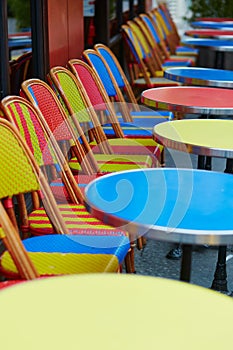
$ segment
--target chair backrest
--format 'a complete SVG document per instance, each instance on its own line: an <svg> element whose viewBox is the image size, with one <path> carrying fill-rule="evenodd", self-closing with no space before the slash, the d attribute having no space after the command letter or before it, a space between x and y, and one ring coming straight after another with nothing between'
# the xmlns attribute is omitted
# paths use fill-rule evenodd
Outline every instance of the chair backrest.
<svg viewBox="0 0 233 350"><path fill-rule="evenodd" d="M110 123L115 133L116 137L124 137L124 135L115 113L114 106L96 69L92 64L88 54L89 50L83 52L83 57L88 63L82 60L78 59L73 59L68 62L68 66L77 79L80 84L84 88L92 106L93 106L97 115L100 119L102 124ZM118 87L114 85L108 72L102 59L101 60L101 66L104 65L105 73L108 81L108 85L112 84L112 89L115 94ZM120 106L122 113L123 117L127 121L131 121L131 118L127 109L125 111L125 105L123 102ZM96 59L100 58L99 54L95 50L91 50L92 53L97 54Z"/></svg>
<svg viewBox="0 0 233 350"><path fill-rule="evenodd" d="M128 49L130 58L128 62L128 68L131 75L132 85L136 79L140 76L145 80L145 84L149 87L153 87L153 83L152 85L149 75L149 73L147 67L144 62L144 58L146 57L142 46L139 39L137 37L133 30L126 24L125 24L121 26L122 32L122 34L124 41L126 49Z"/></svg>
<svg viewBox="0 0 233 350"><path fill-rule="evenodd" d="M88 49L83 51L83 57L86 62L90 65L96 74L95 83L97 87L99 87L101 93L106 103L110 106L111 101L120 102L119 108L120 106L125 121L133 122L133 121L128 110L125 106L126 102L122 92L114 78L112 73L110 69L106 64L102 57L96 50L92 49ZM82 83L86 85L84 79ZM117 122L117 120L114 121Z"/></svg>
<svg viewBox="0 0 233 350"><path fill-rule="evenodd" d="M152 76L156 76L156 71L161 70L161 66L159 66L157 60L157 56L156 58L152 49L145 34L142 30L140 26L133 20L129 20L131 21L127 21L127 24L133 31L135 35L137 40L140 42L140 46L142 46L144 54L143 60L147 67L151 75Z"/></svg>
<svg viewBox="0 0 233 350"><path fill-rule="evenodd" d="M41 123L38 119L35 111L31 105L24 99L20 97L16 96L8 96L1 101L1 107L3 111L4 117L8 119L11 123L15 125L24 139L31 151L37 162L40 167L52 165L57 163L57 161L47 138L43 127Z"/></svg>
<svg viewBox="0 0 233 350"><path fill-rule="evenodd" d="M35 109L32 104L23 98L18 96L8 96L3 99L1 103L1 107L4 113L4 115L11 123L15 125L26 142L39 166L40 166L49 183L60 176L68 192L74 203L78 203L83 202L83 197L77 185L62 153L55 139L46 122L38 109ZM50 170L47 172L48 165Z"/></svg>
<svg viewBox="0 0 233 350"><path fill-rule="evenodd" d="M20 91L21 83L32 75L32 52L30 51L18 57L17 59L10 61L10 88L11 94L15 95L17 94L18 95Z"/></svg>
<svg viewBox="0 0 233 350"><path fill-rule="evenodd" d="M100 111L107 113L107 117L112 125L117 137L123 137L124 135L122 130L120 129L119 124L117 118L113 114L109 112L111 107L104 103L96 105L92 104L84 86L81 80L76 77L72 72L67 69L63 67L53 67L50 71L50 77L60 94L64 99L70 112L74 117L79 118L79 116L84 110L88 113L94 128L97 142L100 146L104 147L103 151L106 153L112 153L111 149L106 136L101 125L101 122L96 112ZM89 73L89 77L94 77L94 72L92 69ZM85 67L87 67L86 73L87 71L92 68L83 62ZM94 82L94 80L89 79L89 82ZM114 120L110 119L114 117Z"/></svg>
<svg viewBox="0 0 233 350"><path fill-rule="evenodd" d="M74 130L70 122L68 122L69 114L66 114L58 98L50 86L46 83L39 79L30 79L23 82L21 87L22 89L21 93L33 104L36 109L40 111L40 116L43 121L44 118L46 124L63 151L66 152L65 142L69 142L68 152L69 150L71 142L73 146L73 151L77 159L82 166L82 170L87 174L91 174L93 171L93 167L90 163L84 149L79 141L79 136L83 141L85 147L89 146L82 129L78 124L78 134L74 132ZM90 152L89 158L91 154Z"/></svg>
<svg viewBox="0 0 233 350"><path fill-rule="evenodd" d="M108 70L101 57L96 50L92 49L87 49L83 51L82 56L82 57L86 63L87 62L94 70L99 77L109 97L113 100L117 100L118 98L117 92L117 88L114 84L108 71Z"/></svg>
<svg viewBox="0 0 233 350"><path fill-rule="evenodd" d="M9 251L15 263L22 278L30 279L38 277L38 274L29 258L27 253L23 247L19 234L19 230L15 225L15 221L11 218L3 207L3 203L8 200L13 201L11 200L21 194L30 193L35 190L40 194L46 211L57 233L68 233L67 228L57 208L55 200L51 192L48 184L27 145L14 125L8 121L0 118L0 176L1 180L0 185L0 198L2 201L0 204L0 212L1 238Z"/></svg>
<svg viewBox="0 0 233 350"><path fill-rule="evenodd" d="M162 11L157 8L150 12L151 16L151 17L154 21L154 22L158 29L159 34L160 32L160 37L165 46L166 44L168 48L170 54L175 54L176 50L176 43L173 39L172 34L169 29L171 27L169 26L168 28L167 23L168 21L163 18L166 16L162 16L161 12Z"/></svg>
<svg viewBox="0 0 233 350"><path fill-rule="evenodd" d="M168 22L169 22L172 29L173 35L173 41L174 39L176 43L179 44L180 40L180 36L176 25L168 8L166 3L164 1L163 3L159 3L158 9L163 12L163 13L166 17Z"/></svg>
<svg viewBox="0 0 233 350"><path fill-rule="evenodd" d="M145 29L152 48L158 53L160 60L161 64L163 63L164 59L169 59L170 56L166 46L163 41L160 37L158 27L150 15L149 16L150 13L146 14L140 14L139 16L143 24Z"/></svg>
<svg viewBox="0 0 233 350"><path fill-rule="evenodd" d="M94 49L100 54L105 63L109 68L112 74L113 79L115 79L115 81L118 87L126 93L129 102L135 104L133 105L137 105L137 101L130 84L128 79L117 58L113 51L105 45L101 43L99 43L94 45Z"/></svg>

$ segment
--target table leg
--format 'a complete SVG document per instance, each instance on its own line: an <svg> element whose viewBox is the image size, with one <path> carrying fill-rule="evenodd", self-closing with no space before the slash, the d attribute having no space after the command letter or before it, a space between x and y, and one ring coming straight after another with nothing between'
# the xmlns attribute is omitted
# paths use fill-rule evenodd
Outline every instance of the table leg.
<svg viewBox="0 0 233 350"><path fill-rule="evenodd" d="M211 170L212 166L212 158L207 156L205 160L205 170Z"/></svg>
<svg viewBox="0 0 233 350"><path fill-rule="evenodd" d="M199 155L198 157L198 161L197 168L200 169L211 170L212 166L212 158L207 156L207 157Z"/></svg>
<svg viewBox="0 0 233 350"><path fill-rule="evenodd" d="M218 259L214 276L214 279L212 283L211 289L215 289L214 290L228 293L227 279L226 264L226 258L227 246L220 246L218 252ZM227 159L225 173L233 173L233 159Z"/></svg>
<svg viewBox="0 0 233 350"><path fill-rule="evenodd" d="M227 282L226 263L226 246L220 246L218 250L218 259L214 276L214 279L212 283L211 289L222 292L228 292Z"/></svg>
<svg viewBox="0 0 233 350"><path fill-rule="evenodd" d="M229 159L229 157L226 162L226 168L224 172L227 173L231 173L232 175L233 171L233 159Z"/></svg>
<svg viewBox="0 0 233 350"><path fill-rule="evenodd" d="M182 247L183 252L182 257L181 264L180 279L181 281L190 282L191 271L192 255L192 245L188 244L183 244Z"/></svg>
<svg viewBox="0 0 233 350"><path fill-rule="evenodd" d="M205 169L205 156L199 155L198 157L198 161L197 168L200 169Z"/></svg>

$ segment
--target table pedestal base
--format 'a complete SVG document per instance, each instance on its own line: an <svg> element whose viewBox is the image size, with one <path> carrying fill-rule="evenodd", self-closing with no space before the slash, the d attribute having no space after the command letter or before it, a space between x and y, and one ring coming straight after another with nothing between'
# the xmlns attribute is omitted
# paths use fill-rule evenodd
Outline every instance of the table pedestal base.
<svg viewBox="0 0 233 350"><path fill-rule="evenodd" d="M191 269L192 257L192 245L186 244L182 245L182 247L183 252L181 263L180 279L181 281L190 282Z"/></svg>
<svg viewBox="0 0 233 350"><path fill-rule="evenodd" d="M226 173L230 173L233 174L233 159L227 159L226 164L226 168L224 172Z"/></svg>
<svg viewBox="0 0 233 350"><path fill-rule="evenodd" d="M212 283L211 289L213 289L217 291L224 292L228 293L227 281L226 264L226 246L220 246L218 250L218 260L216 266L215 274L214 275L214 279Z"/></svg>

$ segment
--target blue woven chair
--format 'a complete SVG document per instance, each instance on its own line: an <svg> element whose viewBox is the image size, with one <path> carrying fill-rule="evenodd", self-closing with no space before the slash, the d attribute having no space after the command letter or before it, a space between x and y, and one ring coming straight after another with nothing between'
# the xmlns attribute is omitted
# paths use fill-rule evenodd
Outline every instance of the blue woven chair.
<svg viewBox="0 0 233 350"><path fill-rule="evenodd" d="M158 111L150 110L145 108L141 105L139 105L131 86L129 81L126 76L117 58L114 54L110 48L103 44L96 44L94 48L101 56L107 70L107 73L101 63L99 60L92 60L92 55L89 50L90 54L87 53L90 61L95 68L102 81L109 96L114 98L114 96L111 96L111 91L115 91L116 100L122 102L128 102L131 108L130 113L132 120L135 124L144 128L148 130L152 130L155 125L161 122L173 120L174 116L173 112L160 110ZM122 123L123 119L122 115L118 115L118 120ZM111 80L107 79L103 72L107 74L108 73ZM112 90L108 87L111 86ZM109 81L109 84L105 83Z"/></svg>

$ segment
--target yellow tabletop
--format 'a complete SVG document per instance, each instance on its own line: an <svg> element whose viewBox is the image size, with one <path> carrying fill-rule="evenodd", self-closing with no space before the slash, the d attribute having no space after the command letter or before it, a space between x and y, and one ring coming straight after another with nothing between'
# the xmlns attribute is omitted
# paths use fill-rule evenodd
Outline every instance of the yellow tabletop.
<svg viewBox="0 0 233 350"><path fill-rule="evenodd" d="M164 145L164 146L187 152L203 155L220 157L233 158L233 121L229 120L197 119L190 119L188 120L178 120L159 124L154 127L154 136L156 140Z"/></svg>
<svg viewBox="0 0 233 350"><path fill-rule="evenodd" d="M100 349L104 350L171 349L188 350L207 349L218 350L231 344L232 332L233 299L229 297L205 288L178 281L145 276L136 276L119 274L84 275L48 278L20 284L5 289L0 292L1 328L1 347L5 350L21 349L28 350Z"/></svg>

